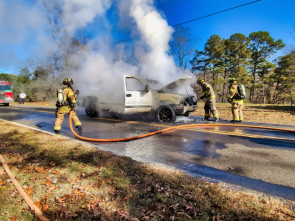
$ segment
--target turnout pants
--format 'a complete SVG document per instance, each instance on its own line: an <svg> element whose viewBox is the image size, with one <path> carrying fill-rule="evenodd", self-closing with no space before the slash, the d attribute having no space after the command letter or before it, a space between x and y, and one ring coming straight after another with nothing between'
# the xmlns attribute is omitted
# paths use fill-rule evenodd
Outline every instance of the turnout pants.
<svg viewBox="0 0 295 221"><path fill-rule="evenodd" d="M244 101L236 101L238 102L233 102L232 104L232 108L233 120L243 120L243 113L242 111L244 107L243 102Z"/></svg>
<svg viewBox="0 0 295 221"><path fill-rule="evenodd" d="M216 103L215 99L209 99L211 100L207 100L205 103L204 110L205 108L205 118L208 119L210 118L210 113L212 113L212 114L215 119L219 118L219 115L215 105Z"/></svg>
<svg viewBox="0 0 295 221"><path fill-rule="evenodd" d="M64 118L65 114L69 114L69 112L64 112L64 111L59 109L56 114L56 118L55 123L54 130L61 130L61 128ZM79 120L75 111L72 111L72 119L75 126L76 127L82 124L81 123Z"/></svg>

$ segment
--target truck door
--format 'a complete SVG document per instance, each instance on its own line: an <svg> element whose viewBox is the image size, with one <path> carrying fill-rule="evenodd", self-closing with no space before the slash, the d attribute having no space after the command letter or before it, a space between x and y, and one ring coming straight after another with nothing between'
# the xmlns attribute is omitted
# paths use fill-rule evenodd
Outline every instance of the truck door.
<svg viewBox="0 0 295 221"><path fill-rule="evenodd" d="M129 113L150 112L152 108L152 94L151 89L150 91L145 83L144 83L138 78L131 76L124 75L124 80L125 100L125 109L124 113Z"/></svg>

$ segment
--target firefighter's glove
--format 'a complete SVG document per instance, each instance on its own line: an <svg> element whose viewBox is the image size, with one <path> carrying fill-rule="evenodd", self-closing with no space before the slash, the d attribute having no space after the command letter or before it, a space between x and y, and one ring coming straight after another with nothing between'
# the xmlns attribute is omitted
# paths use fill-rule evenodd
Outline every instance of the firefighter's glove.
<svg viewBox="0 0 295 221"><path fill-rule="evenodd" d="M228 103L232 103L233 99L232 98L228 98Z"/></svg>
<svg viewBox="0 0 295 221"><path fill-rule="evenodd" d="M200 99L204 99L205 97L205 95L204 95L200 97Z"/></svg>
<svg viewBox="0 0 295 221"><path fill-rule="evenodd" d="M73 103L71 108L72 110L76 110L76 103Z"/></svg>

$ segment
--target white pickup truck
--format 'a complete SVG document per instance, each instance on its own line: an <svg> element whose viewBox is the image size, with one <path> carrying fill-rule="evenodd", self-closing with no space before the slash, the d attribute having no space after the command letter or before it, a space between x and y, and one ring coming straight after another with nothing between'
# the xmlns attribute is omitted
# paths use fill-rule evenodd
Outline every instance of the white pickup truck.
<svg viewBox="0 0 295 221"><path fill-rule="evenodd" d="M184 95L178 94L180 88L184 89L184 85L189 85L191 81L191 77L185 77L173 82L158 90L152 90L150 86L137 77L128 75L124 75L123 80L120 85L114 88L106 90L90 90L86 91L80 90L80 94L77 98L78 105L85 107L85 111L88 116L93 117L101 116L104 110L105 111L122 114L149 113L154 113L156 122L175 122L176 116L188 116L190 112L196 111L197 103L193 96L188 94Z"/></svg>

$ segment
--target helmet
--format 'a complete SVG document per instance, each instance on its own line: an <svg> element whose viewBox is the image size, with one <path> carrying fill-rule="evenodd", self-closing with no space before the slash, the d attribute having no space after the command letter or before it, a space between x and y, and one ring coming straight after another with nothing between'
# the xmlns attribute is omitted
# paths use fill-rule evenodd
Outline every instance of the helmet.
<svg viewBox="0 0 295 221"><path fill-rule="evenodd" d="M73 78L67 78L63 80L63 84L66 84L73 85L74 83L72 79Z"/></svg>
<svg viewBox="0 0 295 221"><path fill-rule="evenodd" d="M234 78L230 78L228 82L231 83L236 83L237 81L238 80Z"/></svg>
<svg viewBox="0 0 295 221"><path fill-rule="evenodd" d="M202 78L198 78L197 83L200 84L205 81L204 80L203 78Z"/></svg>

